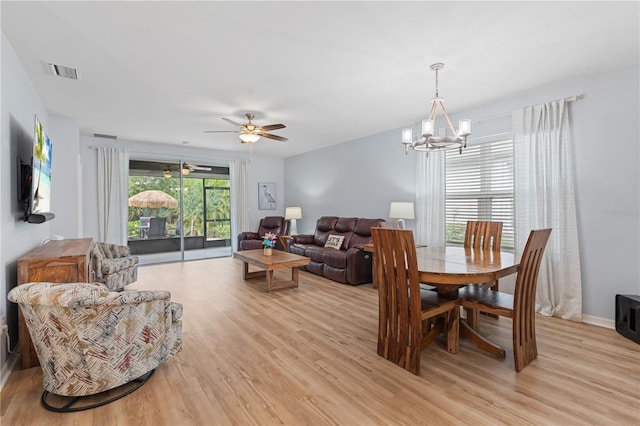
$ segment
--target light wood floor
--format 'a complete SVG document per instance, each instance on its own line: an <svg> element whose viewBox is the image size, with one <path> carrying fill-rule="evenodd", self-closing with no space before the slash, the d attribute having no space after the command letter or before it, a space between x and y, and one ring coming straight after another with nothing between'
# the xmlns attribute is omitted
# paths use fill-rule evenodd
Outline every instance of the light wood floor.
<svg viewBox="0 0 640 426"><path fill-rule="evenodd" d="M133 394L106 406L81 413L59 414L46 411L40 406L41 378L40 367L14 372L1 392L1 425L267 425L276 424L299 425L417 425L421 424L524 425L640 425L640 346L608 329L539 316L537 326L539 357L519 374L514 372L509 319L482 318L481 329L486 335L507 348L507 358L501 361L480 351L463 338L459 354L448 354L441 341L422 352L422 374L417 377L376 355L377 322L377 292L369 285L353 287L335 283L305 272L300 272L300 288L267 294L259 286L260 279L241 280L241 261L229 258L141 267L135 289L170 289L174 300L184 304L183 331L183 352L159 367L148 383Z"/></svg>

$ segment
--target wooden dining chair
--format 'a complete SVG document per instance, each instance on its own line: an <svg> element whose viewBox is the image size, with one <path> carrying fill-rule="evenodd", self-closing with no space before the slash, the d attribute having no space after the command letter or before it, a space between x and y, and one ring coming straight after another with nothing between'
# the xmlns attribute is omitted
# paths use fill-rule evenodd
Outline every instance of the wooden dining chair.
<svg viewBox="0 0 640 426"><path fill-rule="evenodd" d="M497 252L501 251L501 242L503 222L493 221L467 221L464 244L464 248L468 248L476 250L487 250ZM478 284L486 288L491 288L492 290L499 291L499 282L496 280L488 283ZM484 313L486 315L498 319L498 316Z"/></svg>
<svg viewBox="0 0 640 426"><path fill-rule="evenodd" d="M465 234L464 247L479 250L487 250L497 252L501 251L501 242L503 222L481 221L468 221ZM498 291L499 289L498 279L492 283L487 283L493 290Z"/></svg>
<svg viewBox="0 0 640 426"><path fill-rule="evenodd" d="M378 354L419 376L422 350L430 345L440 334L445 333L447 337L447 350L457 354L459 338L459 304L457 300L442 298L435 292L420 289L419 275L414 238L411 230L371 228L374 250L374 265L378 281L379 309Z"/></svg>
<svg viewBox="0 0 640 426"><path fill-rule="evenodd" d="M537 357L537 348L535 330L535 299L538 275L541 262L551 229L543 229L541 230L532 230L530 234L522 255L517 275L514 294L512 295L476 286L467 286L459 290L460 303L465 310L467 315L466 321L469 327L477 331L479 327L479 313L481 312L513 318L513 348L515 368L517 373Z"/></svg>

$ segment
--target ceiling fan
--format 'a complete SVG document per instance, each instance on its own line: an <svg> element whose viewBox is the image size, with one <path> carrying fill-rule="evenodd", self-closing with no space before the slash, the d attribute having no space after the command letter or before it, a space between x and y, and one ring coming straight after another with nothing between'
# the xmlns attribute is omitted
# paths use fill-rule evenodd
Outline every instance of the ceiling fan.
<svg viewBox="0 0 640 426"><path fill-rule="evenodd" d="M213 169L210 167L208 167L191 164L184 162L183 164L182 173L184 176L188 175L193 171L210 171ZM171 166L167 165L166 169L163 170L163 176L166 178L172 178L172 170Z"/></svg>
<svg viewBox="0 0 640 426"><path fill-rule="evenodd" d="M242 143L249 143L251 144L257 142L262 137L279 141L287 141L288 138L268 133L266 132L268 131L280 129L287 127L283 124L276 124L260 126L251 123L255 116L251 113L244 114L247 118L248 122L244 124L241 124L227 118L221 118L225 121L239 128L239 130L217 131L205 131L205 133L228 132L238 133Z"/></svg>
<svg viewBox="0 0 640 426"><path fill-rule="evenodd" d="M182 171L183 175L188 175L190 172L195 171L211 171L212 169L213 168L209 167L200 166L188 163L184 162L186 163L183 163L183 167Z"/></svg>

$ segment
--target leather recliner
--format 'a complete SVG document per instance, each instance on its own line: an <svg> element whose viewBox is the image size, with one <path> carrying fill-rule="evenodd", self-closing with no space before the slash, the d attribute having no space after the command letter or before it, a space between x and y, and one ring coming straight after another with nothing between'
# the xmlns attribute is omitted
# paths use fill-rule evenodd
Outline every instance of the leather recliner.
<svg viewBox="0 0 640 426"><path fill-rule="evenodd" d="M240 233L238 236L238 251L244 250L261 249L262 245L263 237L266 233L271 232L277 236L288 235L289 231L290 221L281 216L267 216L260 220L258 231L254 232L249 231ZM282 245L278 239L276 242L276 249L282 250Z"/></svg>

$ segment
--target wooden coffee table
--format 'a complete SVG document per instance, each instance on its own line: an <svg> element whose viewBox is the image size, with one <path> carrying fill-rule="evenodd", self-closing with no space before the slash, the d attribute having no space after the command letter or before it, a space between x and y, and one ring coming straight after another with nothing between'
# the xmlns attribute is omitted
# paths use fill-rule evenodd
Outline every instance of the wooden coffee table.
<svg viewBox="0 0 640 426"><path fill-rule="evenodd" d="M306 257L277 250L272 250L272 256L265 256L262 249L256 250L247 250L235 252L233 257L243 261L243 279L265 276L267 277L267 291L270 292L276 290L298 287L298 267L306 265L310 263L310 259ZM273 276L274 270L291 268L291 280L281 281L274 281ZM249 265L256 266L264 270L249 272Z"/></svg>

